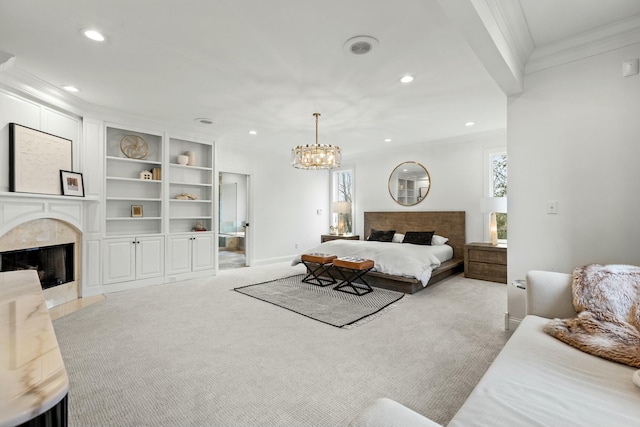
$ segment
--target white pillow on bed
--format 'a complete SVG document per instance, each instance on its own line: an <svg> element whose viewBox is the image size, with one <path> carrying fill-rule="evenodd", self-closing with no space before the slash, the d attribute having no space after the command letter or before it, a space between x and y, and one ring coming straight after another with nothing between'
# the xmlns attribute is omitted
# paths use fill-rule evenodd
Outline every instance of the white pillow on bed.
<svg viewBox="0 0 640 427"><path fill-rule="evenodd" d="M442 236L437 235L433 235L431 242L431 245L444 245L449 239Z"/></svg>
<svg viewBox="0 0 640 427"><path fill-rule="evenodd" d="M444 245L449 239L445 237L437 235L433 235L431 242L431 245ZM404 239L404 234L396 233L395 233L392 239L393 244L394 243L402 243Z"/></svg>
<svg viewBox="0 0 640 427"><path fill-rule="evenodd" d="M402 243L404 239L404 234L396 233L395 233L392 239L392 242L395 243Z"/></svg>

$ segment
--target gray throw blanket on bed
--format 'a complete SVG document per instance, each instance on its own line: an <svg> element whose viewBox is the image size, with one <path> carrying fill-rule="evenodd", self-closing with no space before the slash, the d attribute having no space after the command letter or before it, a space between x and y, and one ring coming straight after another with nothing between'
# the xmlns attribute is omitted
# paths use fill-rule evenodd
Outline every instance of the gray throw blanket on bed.
<svg viewBox="0 0 640 427"><path fill-rule="evenodd" d="M625 265L603 265L594 264L574 269L572 286L573 304L578 316L568 319L553 319L545 327L545 332L564 342L585 352L609 360L635 367L640 369L640 267Z"/></svg>

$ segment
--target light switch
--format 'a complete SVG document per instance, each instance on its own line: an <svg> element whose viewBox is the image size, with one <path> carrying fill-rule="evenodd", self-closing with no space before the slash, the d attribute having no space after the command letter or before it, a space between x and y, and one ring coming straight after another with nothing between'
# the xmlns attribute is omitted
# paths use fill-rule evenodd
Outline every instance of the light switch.
<svg viewBox="0 0 640 427"><path fill-rule="evenodd" d="M546 204L546 208L547 214L557 214L558 206L557 201L547 201Z"/></svg>
<svg viewBox="0 0 640 427"><path fill-rule="evenodd" d="M317 209L317 215L322 215L323 211L322 209Z"/></svg>
<svg viewBox="0 0 640 427"><path fill-rule="evenodd" d="M629 76L636 75L639 73L639 60L637 59L633 59L631 60L627 60L623 62L623 76L625 77Z"/></svg>

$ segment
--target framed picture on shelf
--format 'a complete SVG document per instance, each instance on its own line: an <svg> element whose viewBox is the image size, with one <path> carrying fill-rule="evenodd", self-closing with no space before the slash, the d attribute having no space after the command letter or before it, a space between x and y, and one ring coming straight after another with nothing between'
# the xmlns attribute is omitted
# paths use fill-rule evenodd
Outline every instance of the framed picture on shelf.
<svg viewBox="0 0 640 427"><path fill-rule="evenodd" d="M63 170L60 170L60 177L61 183L62 195L69 196L84 197L84 190L83 177L82 173Z"/></svg>
<svg viewBox="0 0 640 427"><path fill-rule="evenodd" d="M131 208L131 216L134 217L141 217L143 216L143 212L142 207L141 205L132 205Z"/></svg>

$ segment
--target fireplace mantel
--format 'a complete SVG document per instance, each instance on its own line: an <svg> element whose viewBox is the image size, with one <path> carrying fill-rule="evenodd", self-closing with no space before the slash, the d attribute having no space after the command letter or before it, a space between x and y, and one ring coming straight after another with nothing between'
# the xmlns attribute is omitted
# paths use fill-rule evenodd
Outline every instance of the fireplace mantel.
<svg viewBox="0 0 640 427"><path fill-rule="evenodd" d="M81 233L83 232L83 204L91 202L97 202L96 198L45 195L39 194L4 192L0 192L0 237L17 226L23 223L37 219L48 218L56 219L67 222L74 227Z"/></svg>

